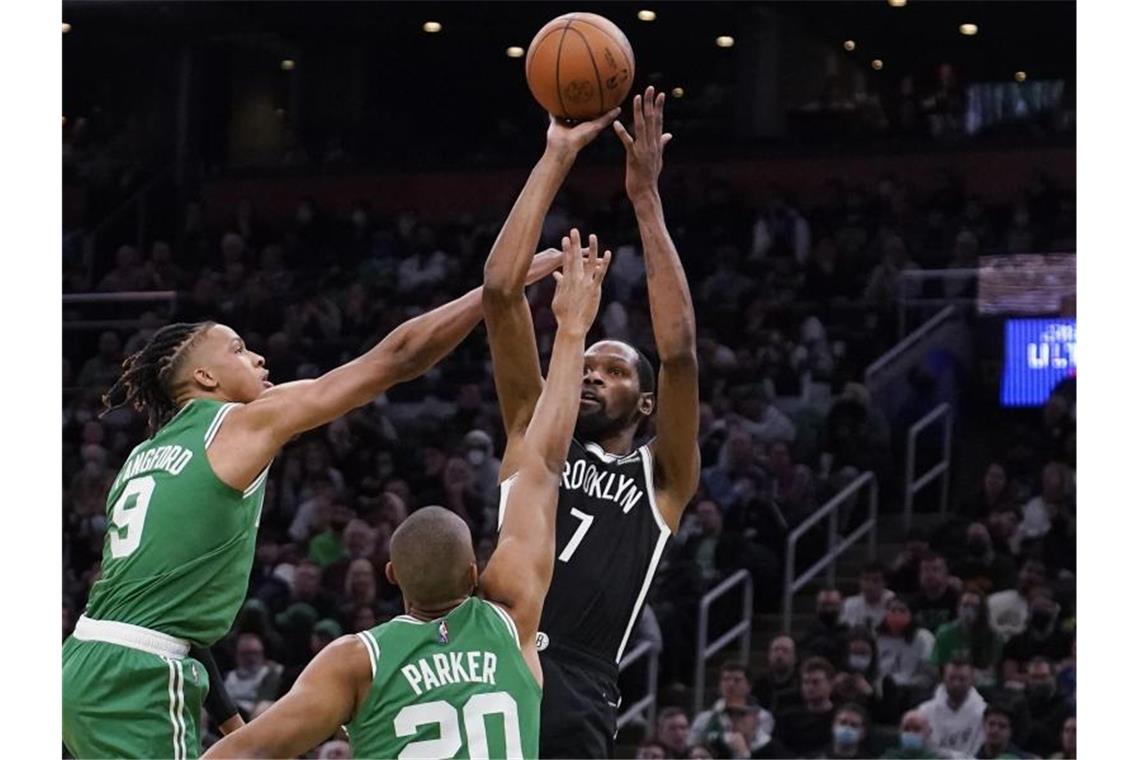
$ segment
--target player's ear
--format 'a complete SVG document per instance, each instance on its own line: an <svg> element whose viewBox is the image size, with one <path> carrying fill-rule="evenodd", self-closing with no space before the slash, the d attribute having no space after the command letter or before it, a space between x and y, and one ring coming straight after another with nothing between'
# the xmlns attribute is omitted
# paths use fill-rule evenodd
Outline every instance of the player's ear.
<svg viewBox="0 0 1140 760"><path fill-rule="evenodd" d="M192 376L194 383L207 390L213 390L217 388L219 384L218 380L209 369L200 366L193 371Z"/></svg>
<svg viewBox="0 0 1140 760"><path fill-rule="evenodd" d="M391 584L398 587L400 585L396 576L394 567L391 561L388 561L385 566L385 577Z"/></svg>
<svg viewBox="0 0 1140 760"><path fill-rule="evenodd" d="M655 394L647 392L648 393L641 393L639 398L637 407L638 411L646 417L652 416L655 409Z"/></svg>

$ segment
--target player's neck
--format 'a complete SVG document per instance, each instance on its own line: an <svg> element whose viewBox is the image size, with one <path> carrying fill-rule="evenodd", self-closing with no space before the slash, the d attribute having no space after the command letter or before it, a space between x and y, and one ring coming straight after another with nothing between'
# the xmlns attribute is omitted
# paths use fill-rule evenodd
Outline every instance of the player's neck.
<svg viewBox="0 0 1140 760"><path fill-rule="evenodd" d="M619 456L624 456L632 452L635 432L635 428L626 428L612 433L595 436L587 439L601 447L608 454Z"/></svg>
<svg viewBox="0 0 1140 760"><path fill-rule="evenodd" d="M444 617L464 603L470 596L465 596L438 606L426 607L415 605L406 605L406 614L421 621L427 622Z"/></svg>

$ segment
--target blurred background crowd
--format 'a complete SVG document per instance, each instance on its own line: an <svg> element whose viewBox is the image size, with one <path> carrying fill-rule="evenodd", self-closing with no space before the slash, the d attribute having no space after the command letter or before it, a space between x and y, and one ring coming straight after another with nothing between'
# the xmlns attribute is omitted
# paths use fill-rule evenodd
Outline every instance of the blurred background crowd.
<svg viewBox="0 0 1140 760"><path fill-rule="evenodd" d="M920 356L886 397L864 381L867 367L898 343L906 301L957 304L977 297L974 281L913 277L914 273L975 269L985 257L1076 251L1072 118L1063 96L1015 121L996 120L950 64L924 68L930 92L915 91L921 76L900 74L893 89L847 98L841 67L817 101L787 105L783 137L717 147L717 96L732 101L743 80L673 94L669 129L697 147L667 165L662 187L667 220L685 267L696 306L701 378L701 486L661 563L636 635L661 653L657 713L623 732L622 751L642 757L1073 757L1075 753L1076 378L1055 386L1043 407L999 408L989 347L970 368L939 350ZM287 150L253 171L238 159L239 139L212 153L215 137L198 135L192 172L174 172L139 147L157 138L138 112L117 120L93 110L65 128L64 327L63 388L63 635L67 637L99 572L109 484L146 425L131 409L102 410L101 398L127 357L167 322L212 319L231 325L265 360L274 382L313 377L367 350L397 324L480 284L483 265L526 163L540 147L541 120L499 119L454 162L464 169L448 202L424 203L423 190L376 195L347 180L334 191L310 178L340 171L407 172L417 157L354 153L362 141L321 142L319 129L297 130ZM248 718L285 692L314 653L343 634L367 629L403 611L399 592L383 576L391 533L411 511L435 503L453 510L470 524L481 564L494 548L502 430L482 327L430 373L288 446L271 468L248 600L228 637L214 648L229 691ZM878 557L800 593L789 630L779 617L789 534L863 472L877 480L884 525L897 525L904 495L907 430L943 402L952 403L955 426L949 509L944 517L920 512L910 529L880 538ZM551 245L572 226L597 235L615 254L593 336L625 339L654 356L643 263L634 217L615 174L591 165L584 181L567 185L543 226L543 245ZM695 618L702 594L743 568L755 579L754 649L746 660L715 658L707 710L693 711ZM555 332L549 280L528 290L544 362ZM826 534L813 529L794 565L800 571L823 555ZM467 192L503 166L515 173L487 197ZM854 171L843 155L882 148L890 158ZM987 346L994 328L967 307L968 334ZM603 137L586 162L617 164L618 146ZM1020 168L999 180L977 169L992 157ZM627 704L644 691L636 667L623 677ZM843 512L842 530L866 516L863 503ZM349 757L347 743L329 742L319 757ZM768 178L764 155L790 163ZM731 71L744 78L749 58L743 52ZM716 606L712 625L732 623ZM203 29L225 26L204 12Z"/></svg>

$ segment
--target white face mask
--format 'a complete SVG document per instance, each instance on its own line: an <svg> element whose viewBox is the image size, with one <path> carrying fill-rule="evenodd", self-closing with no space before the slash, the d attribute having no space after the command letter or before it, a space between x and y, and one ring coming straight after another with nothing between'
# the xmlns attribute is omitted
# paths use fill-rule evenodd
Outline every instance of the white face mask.
<svg viewBox="0 0 1140 760"><path fill-rule="evenodd" d="M478 467L483 464L486 459L486 454L483 450L477 449L472 449L467 452L466 459L473 467Z"/></svg>

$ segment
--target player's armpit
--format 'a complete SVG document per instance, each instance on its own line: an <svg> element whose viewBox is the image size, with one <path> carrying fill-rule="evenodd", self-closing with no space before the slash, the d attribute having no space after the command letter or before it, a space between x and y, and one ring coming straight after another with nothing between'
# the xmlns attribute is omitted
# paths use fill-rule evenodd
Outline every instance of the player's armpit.
<svg viewBox="0 0 1140 760"><path fill-rule="evenodd" d="M205 758L269 758L296 757L310 750L335 733L339 727L351 721L358 707L359 695L367 689L372 677L372 665L367 647L355 636L345 636L323 649L304 670L290 691L259 717L213 745L205 754Z"/></svg>

